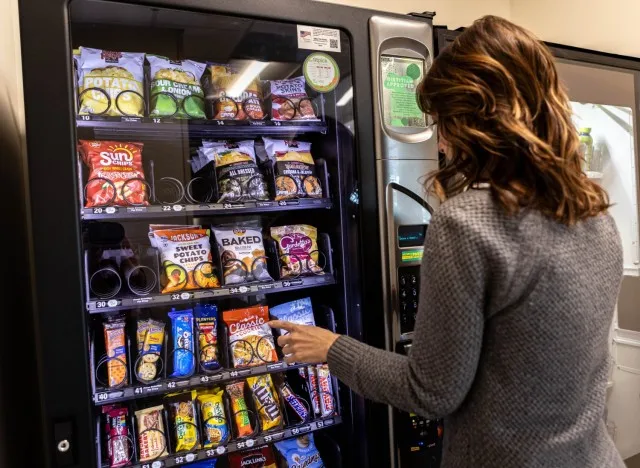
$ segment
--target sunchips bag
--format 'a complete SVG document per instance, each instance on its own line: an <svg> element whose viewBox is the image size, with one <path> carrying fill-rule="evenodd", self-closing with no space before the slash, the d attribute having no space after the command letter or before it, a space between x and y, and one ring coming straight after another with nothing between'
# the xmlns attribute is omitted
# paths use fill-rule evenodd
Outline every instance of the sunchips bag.
<svg viewBox="0 0 640 468"><path fill-rule="evenodd" d="M306 197L319 198L323 196L322 187L316 173L316 167L311 152L311 143L307 142L290 140L274 139L263 137L266 152L275 163L275 175L276 195L275 200L281 200Z"/></svg>
<svg viewBox="0 0 640 468"><path fill-rule="evenodd" d="M163 269L167 282L162 290L163 294L182 290L203 289L219 287L220 285L212 260L209 236L210 231L199 226L186 226L150 225L149 237L151 245L159 249Z"/></svg>
<svg viewBox="0 0 640 468"><path fill-rule="evenodd" d="M79 140L78 149L81 158L90 170L88 181L85 187L86 208L114 205L123 206L135 206L148 205L148 197L142 161L143 144L136 142L104 141L95 140Z"/></svg>
<svg viewBox="0 0 640 468"><path fill-rule="evenodd" d="M143 86L144 76L143 68L145 53L137 53L110 51L81 47L77 58L78 72L78 115L128 116L139 117L144 116L144 90Z"/></svg>
<svg viewBox="0 0 640 468"><path fill-rule="evenodd" d="M208 65L208 69L203 80L207 99L214 101L214 112L213 119L220 120L259 120L264 118L264 113L261 102L262 96L259 79L256 75L243 89L235 89L234 86L242 75L242 70L234 65L213 63Z"/></svg>
<svg viewBox="0 0 640 468"><path fill-rule="evenodd" d="M258 168L253 140L244 140L239 142L219 141L203 141L201 152L208 161L212 160L215 164L219 195L218 203L231 202L242 202L256 200L268 200L268 189L263 175Z"/></svg>
<svg viewBox="0 0 640 468"><path fill-rule="evenodd" d="M206 119L204 108L204 94L200 81L206 67L205 64L189 60L169 60L168 58L154 55L147 55L147 60L150 65L150 74L151 78L150 89L150 117L168 117L192 119Z"/></svg>

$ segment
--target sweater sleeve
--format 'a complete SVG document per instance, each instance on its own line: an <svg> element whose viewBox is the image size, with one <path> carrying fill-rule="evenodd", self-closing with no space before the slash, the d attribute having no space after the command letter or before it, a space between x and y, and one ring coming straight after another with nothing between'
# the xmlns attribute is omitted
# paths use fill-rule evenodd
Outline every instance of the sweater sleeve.
<svg viewBox="0 0 640 468"><path fill-rule="evenodd" d="M446 202L432 219L427 236L421 268L421 292L412 346L407 357L375 348L343 335L335 341L328 353L328 363L333 374L358 393L369 399L391 405L402 410L414 412L426 418L435 419L452 413L460 406L470 389L476 373L482 346L484 322L484 306L487 292L488 264L482 244L482 237L474 230L481 229L463 207L448 207Z"/></svg>

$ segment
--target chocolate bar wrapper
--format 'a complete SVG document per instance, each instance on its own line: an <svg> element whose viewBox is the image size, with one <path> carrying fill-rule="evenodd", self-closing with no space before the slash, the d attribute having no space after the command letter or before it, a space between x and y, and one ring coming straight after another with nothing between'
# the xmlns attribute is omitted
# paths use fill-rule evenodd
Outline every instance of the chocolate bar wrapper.
<svg viewBox="0 0 640 468"><path fill-rule="evenodd" d="M293 391L287 382L283 382L280 386L280 390L283 397L288 406L294 411L296 415L300 418L300 422L308 421L307 420L309 416L309 411L305 405L302 401Z"/></svg>
<svg viewBox="0 0 640 468"><path fill-rule="evenodd" d="M327 417L333 415L336 411L330 372L327 364L322 364L317 366L317 374L320 405L320 413L322 417Z"/></svg>
<svg viewBox="0 0 640 468"><path fill-rule="evenodd" d="M312 365L307 366L307 384L312 405L312 408L315 416L319 416L321 412L320 403L320 399L318 381L318 376L316 367Z"/></svg>
<svg viewBox="0 0 640 468"><path fill-rule="evenodd" d="M130 453L129 431L127 423L127 419L128 411L126 407L121 407L117 405L114 405L103 408L103 412L106 418L105 428L107 437L107 446L110 468L118 468L126 466L129 463Z"/></svg>
<svg viewBox="0 0 640 468"><path fill-rule="evenodd" d="M282 416L280 408L279 401L272 379L270 375L264 375L260 376L247 378L247 382L252 390L254 402L258 411L260 421L261 429L265 431L279 427L282 423Z"/></svg>

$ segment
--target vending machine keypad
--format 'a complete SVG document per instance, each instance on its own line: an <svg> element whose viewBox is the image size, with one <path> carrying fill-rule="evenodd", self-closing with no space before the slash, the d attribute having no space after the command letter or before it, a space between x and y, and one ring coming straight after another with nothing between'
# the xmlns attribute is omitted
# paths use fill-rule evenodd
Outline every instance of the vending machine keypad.
<svg viewBox="0 0 640 468"><path fill-rule="evenodd" d="M420 266L407 266L398 268L398 289L399 301L400 333L404 334L414 330L416 314L418 309L420 278Z"/></svg>

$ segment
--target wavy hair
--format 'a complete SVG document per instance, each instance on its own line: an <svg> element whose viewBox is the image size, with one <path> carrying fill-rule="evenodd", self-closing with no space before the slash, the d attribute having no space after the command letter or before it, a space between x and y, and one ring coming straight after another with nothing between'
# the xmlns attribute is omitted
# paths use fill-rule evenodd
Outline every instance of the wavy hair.
<svg viewBox="0 0 640 468"><path fill-rule="evenodd" d="M439 55L419 87L420 107L437 121L438 133L448 144L450 151L445 163L428 179L443 197L454 195L477 183L488 183L494 198L507 213L514 214L524 207L535 208L547 216L568 225L606 211L609 206L608 194L582 172L577 131L571 120L572 112L567 95L559 81L552 54L532 33L502 18L487 16L476 21Z"/></svg>

